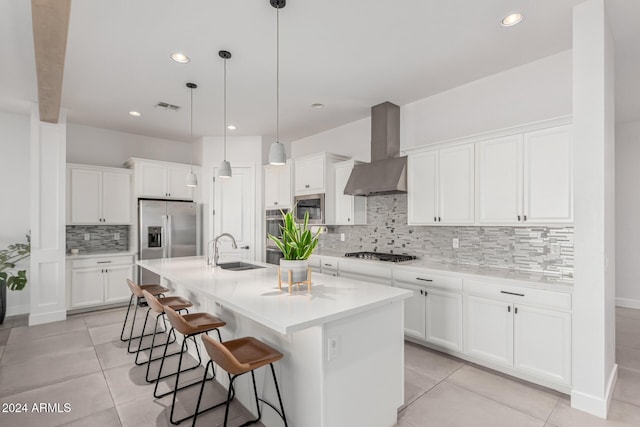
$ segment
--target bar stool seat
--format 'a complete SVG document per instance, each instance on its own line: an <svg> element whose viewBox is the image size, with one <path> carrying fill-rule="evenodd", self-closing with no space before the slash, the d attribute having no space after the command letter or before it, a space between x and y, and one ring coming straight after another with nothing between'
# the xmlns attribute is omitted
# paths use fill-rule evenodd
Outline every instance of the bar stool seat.
<svg viewBox="0 0 640 427"><path fill-rule="evenodd" d="M165 297L157 298L157 301L163 306L168 306L175 310L180 310L192 307L194 305L190 301L182 297L178 296L172 296L170 297ZM153 294L149 293L150 294L153 296Z"/></svg>
<svg viewBox="0 0 640 427"><path fill-rule="evenodd" d="M218 342L203 334L202 339L205 348L211 359L205 369L205 375L202 382L192 426L196 425L197 415L205 411L199 411L206 375L206 370L210 364L216 363L229 374L230 378L227 400L212 406L206 410L225 404L225 417L223 426L227 427L229 405L234 395L233 383L236 378L248 372L251 373L258 417L243 424L245 426L259 422L262 415L259 402L263 402L273 409L284 421L285 426L288 426L274 368L273 363L283 358L283 354L263 342L251 337L245 337L223 342ZM257 369L266 365L270 366L279 403L280 410L265 400L258 398L254 372Z"/></svg>
<svg viewBox="0 0 640 427"><path fill-rule="evenodd" d="M131 290L131 295L127 310L123 324L120 339L124 342L129 341L128 350L131 354L131 341L142 337L151 336L151 334L144 334L144 329L141 333L141 336L133 337L133 332L135 325L138 307L144 299L142 291L145 290L154 296L164 295L170 291L169 289L158 284L149 284L139 285L127 278L127 284ZM125 339L124 334L131 307L134 297L136 298L134 313L129 335L129 337Z"/></svg>

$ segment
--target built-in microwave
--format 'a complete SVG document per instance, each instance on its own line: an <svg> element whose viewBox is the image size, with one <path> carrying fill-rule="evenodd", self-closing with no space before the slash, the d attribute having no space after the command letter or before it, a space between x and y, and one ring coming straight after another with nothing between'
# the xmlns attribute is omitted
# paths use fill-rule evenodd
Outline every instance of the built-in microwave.
<svg viewBox="0 0 640 427"><path fill-rule="evenodd" d="M325 194L323 193L316 194L295 196L295 206L294 211L296 219L299 223L303 221L306 213L309 212L309 224L325 224Z"/></svg>

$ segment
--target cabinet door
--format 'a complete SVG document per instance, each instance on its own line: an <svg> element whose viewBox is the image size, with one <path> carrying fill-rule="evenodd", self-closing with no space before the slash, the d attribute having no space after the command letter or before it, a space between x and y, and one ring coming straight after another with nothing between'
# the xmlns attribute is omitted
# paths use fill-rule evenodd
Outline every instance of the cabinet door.
<svg viewBox="0 0 640 427"><path fill-rule="evenodd" d="M425 328L426 324L425 315L425 309L426 305L425 301L424 288L405 283L395 282L396 287L413 291L414 295L410 298L404 300L404 334L410 336L424 340L426 336L426 332Z"/></svg>
<svg viewBox="0 0 640 427"><path fill-rule="evenodd" d="M101 193L102 183L102 172L94 170L72 169L70 171L70 224L99 224L102 217L102 197Z"/></svg>
<svg viewBox="0 0 640 427"><path fill-rule="evenodd" d="M477 146L478 210L480 224L521 224L517 217L522 218L523 213L522 200L522 135L511 136L479 142Z"/></svg>
<svg viewBox="0 0 640 427"><path fill-rule="evenodd" d="M426 321L425 340L446 348L458 351L462 351L462 294L428 288L426 291Z"/></svg>
<svg viewBox="0 0 640 427"><path fill-rule="evenodd" d="M106 268L104 275L105 279L104 283L104 303L113 303L125 301L129 299L131 294L126 282L126 278L133 280L133 265L122 265L120 266L114 266Z"/></svg>
<svg viewBox="0 0 640 427"><path fill-rule="evenodd" d="M514 306L514 367L519 370L538 377L565 384L571 384L571 315L567 313L524 306Z"/></svg>
<svg viewBox="0 0 640 427"><path fill-rule="evenodd" d="M446 224L474 224L474 181L474 144L439 150L439 192L439 223Z"/></svg>
<svg viewBox="0 0 640 427"><path fill-rule="evenodd" d="M277 195L276 199L278 208L284 208L282 207L290 208L292 199L291 176L291 164L287 163L286 165L276 168L278 172L278 178Z"/></svg>
<svg viewBox="0 0 640 427"><path fill-rule="evenodd" d="M407 178L408 192L408 221L409 225L432 225L437 223L438 212L436 204L437 200L437 151L429 151L408 156L408 174Z"/></svg>
<svg viewBox="0 0 640 427"><path fill-rule="evenodd" d="M513 367L513 309L510 304L502 301L495 300L473 296L468 296L466 301L465 340L466 353L493 363L509 367Z"/></svg>
<svg viewBox="0 0 640 427"><path fill-rule="evenodd" d="M266 167L265 170L265 205L266 209L275 209L279 208L279 200L280 174L279 167Z"/></svg>
<svg viewBox="0 0 640 427"><path fill-rule="evenodd" d="M140 177L139 190L140 196L161 197L168 197L167 182L167 170L164 166L152 164L140 164Z"/></svg>
<svg viewBox="0 0 640 427"><path fill-rule="evenodd" d="M80 307L98 305L103 303L104 299L103 269L99 268L91 268L87 269L76 269L72 270L71 285L71 308L76 308Z"/></svg>
<svg viewBox="0 0 640 427"><path fill-rule="evenodd" d="M171 166L167 168L167 191L169 197L187 200L191 200L193 198L192 193L192 188L186 186L186 179L191 170L189 167L177 167Z"/></svg>
<svg viewBox="0 0 640 427"><path fill-rule="evenodd" d="M294 167L295 174L295 191L296 195L301 194L306 194L321 193L325 192L325 157L314 157L312 158L296 160Z"/></svg>
<svg viewBox="0 0 640 427"><path fill-rule="evenodd" d="M104 223L111 224L131 224L131 176L128 174L108 172L103 172L102 177L102 216L104 219Z"/></svg>
<svg viewBox="0 0 640 427"><path fill-rule="evenodd" d="M353 225L355 222L353 206L353 202L354 196L346 195L344 193L344 189L353 168L351 164L345 164L334 167L335 177L335 224L340 225Z"/></svg>
<svg viewBox="0 0 640 427"><path fill-rule="evenodd" d="M570 126L562 126L524 134L524 213L527 222L550 223L568 223L573 221L573 199L572 136Z"/></svg>

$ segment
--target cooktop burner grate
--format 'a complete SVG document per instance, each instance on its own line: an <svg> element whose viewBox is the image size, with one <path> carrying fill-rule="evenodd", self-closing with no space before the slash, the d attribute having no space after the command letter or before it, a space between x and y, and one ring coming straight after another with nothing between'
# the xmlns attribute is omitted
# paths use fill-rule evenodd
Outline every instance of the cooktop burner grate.
<svg viewBox="0 0 640 427"><path fill-rule="evenodd" d="M350 257L362 259L383 261L390 262L398 262L409 261L417 258L415 256L400 254L392 254L373 252L353 252L351 253L346 253L344 257Z"/></svg>

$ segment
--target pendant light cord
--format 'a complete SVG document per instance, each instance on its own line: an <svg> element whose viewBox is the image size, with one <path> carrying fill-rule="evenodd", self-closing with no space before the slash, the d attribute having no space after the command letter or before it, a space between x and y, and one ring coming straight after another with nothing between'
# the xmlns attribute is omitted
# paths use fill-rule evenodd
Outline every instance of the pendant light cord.
<svg viewBox="0 0 640 427"><path fill-rule="evenodd" d="M277 44L276 49L276 63L277 61L276 68L276 142L279 143L279 80L279 59L280 55L279 40L279 12L280 8L276 8L277 13L276 14L276 20L277 24L276 35Z"/></svg>
<svg viewBox="0 0 640 427"><path fill-rule="evenodd" d="M223 92L224 106L224 143L224 159L226 162L226 151L227 129L227 60L225 57L224 62L224 88Z"/></svg>
<svg viewBox="0 0 640 427"><path fill-rule="evenodd" d="M193 88L190 88L190 161L191 163L190 168L190 172L193 173Z"/></svg>

